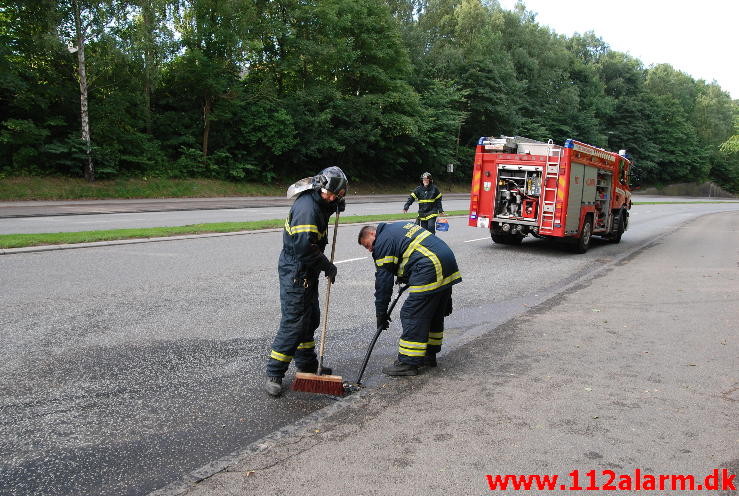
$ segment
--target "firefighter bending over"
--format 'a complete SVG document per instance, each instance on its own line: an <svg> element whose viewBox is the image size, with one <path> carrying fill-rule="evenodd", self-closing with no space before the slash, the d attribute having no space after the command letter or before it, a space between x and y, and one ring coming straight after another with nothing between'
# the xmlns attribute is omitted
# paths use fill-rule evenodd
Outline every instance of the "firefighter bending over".
<svg viewBox="0 0 739 496"><path fill-rule="evenodd" d="M347 179L340 167L328 167L317 176L299 181L288 189L288 197L298 195L285 222L283 234L283 248L280 254L278 268L282 317L279 328L275 336L267 366L267 381L265 387L266 393L276 397L282 393L282 379L294 357L299 372L316 373L318 364L315 348L314 334L320 323L320 310L318 294L318 278L321 272L333 281L337 273L337 269L324 254L327 241L329 219L332 214L344 210L344 196L347 190ZM322 372L328 375L332 374L331 368L323 367Z"/></svg>
<svg viewBox="0 0 739 496"><path fill-rule="evenodd" d="M403 212L406 213L413 202L418 201L418 206L419 210L417 222L420 226L434 234L436 218L440 214L444 214L442 203L442 195L439 189L433 182L432 175L428 172L424 172L420 177L421 183L409 196L403 208Z"/></svg>
<svg viewBox="0 0 739 496"><path fill-rule="evenodd" d="M421 365L436 367L436 355L440 350L443 338L444 318L452 313L452 286L462 281L454 254L444 241L412 222L396 222L362 227L357 241L371 253L376 266L375 281L375 303L378 328L387 329L390 321L387 311L392 295L394 275L401 282L409 284L408 296L400 312L402 327L397 360L390 366L383 368L382 372L390 376L416 376Z"/></svg>

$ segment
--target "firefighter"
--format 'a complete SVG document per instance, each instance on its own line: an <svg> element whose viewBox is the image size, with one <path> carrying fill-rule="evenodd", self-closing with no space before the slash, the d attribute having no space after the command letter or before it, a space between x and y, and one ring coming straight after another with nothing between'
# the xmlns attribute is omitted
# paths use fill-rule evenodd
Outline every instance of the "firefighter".
<svg viewBox="0 0 739 496"><path fill-rule="evenodd" d="M421 183L410 195L403 208L403 213L407 213L408 209L414 201L418 201L418 206L419 210L417 222L420 226L434 234L436 218L440 214L444 214L442 203L442 195L439 189L433 182L432 176L429 172L425 172L420 177Z"/></svg>
<svg viewBox="0 0 739 496"><path fill-rule="evenodd" d="M320 322L320 309L318 295L318 282L321 271L333 282L337 274L337 269L324 254L327 241L329 219L332 214L344 210L344 196L347 190L347 179L340 167L328 167L315 177L299 181L288 190L288 195L298 195L285 222L283 234L283 247L279 257L278 270L282 316L279 328L273 342L266 369L267 379L265 390L270 396L278 397L283 391L282 380L293 358L298 371L316 373L318 362L315 350L314 333ZM322 372L328 375L332 374L331 368L323 367Z"/></svg>
<svg viewBox="0 0 739 496"><path fill-rule="evenodd" d="M378 329L387 329L390 321L387 311L392 294L394 276L398 278L398 282L409 284L408 296L400 312L402 327L397 360L391 365L381 370L388 376L415 376L422 365L433 367L437 365L436 356L442 345L444 325L444 318L452 313L452 286L462 281L454 254L444 241L412 222L396 222L362 227L357 241L371 253L376 266L375 279L375 305Z"/></svg>

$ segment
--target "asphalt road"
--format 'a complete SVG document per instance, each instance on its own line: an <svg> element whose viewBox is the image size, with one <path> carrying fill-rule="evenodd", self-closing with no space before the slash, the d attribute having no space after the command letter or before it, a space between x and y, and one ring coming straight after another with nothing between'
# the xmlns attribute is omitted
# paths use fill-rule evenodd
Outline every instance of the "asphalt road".
<svg viewBox="0 0 739 496"><path fill-rule="evenodd" d="M0 276L4 294L0 309L0 377L0 477L2 494L24 495L37 494L146 494L277 429L333 402L329 397L292 393L275 402L261 392L265 358L279 318L276 266L281 234L275 231L243 235L0 256ZM619 245L596 241L586 255L575 255L547 241L528 239L519 247L493 246L486 231L466 226L466 218L452 218L450 232L440 234L455 251L465 281L455 287L455 314L450 318L445 347L456 348L559 292L563 285L638 249L660 233L669 231L696 217L718 211L739 211L738 204L641 205L633 209L630 227ZM374 326L372 267L365 251L356 244L356 226L341 227L337 249L339 274L331 302L327 362L348 379L354 378ZM364 381L370 388L380 383L379 367L393 358L399 328L395 322L376 348Z"/></svg>

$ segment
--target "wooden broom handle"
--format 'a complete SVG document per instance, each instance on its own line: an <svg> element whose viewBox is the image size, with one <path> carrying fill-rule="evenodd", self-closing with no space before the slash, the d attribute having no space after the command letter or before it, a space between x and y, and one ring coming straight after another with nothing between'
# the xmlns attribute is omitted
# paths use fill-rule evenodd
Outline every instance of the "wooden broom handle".
<svg viewBox="0 0 739 496"><path fill-rule="evenodd" d="M321 338L318 361L317 375L322 375L322 365L324 353L325 339L327 331L330 296L330 292L332 284L331 278L329 279L327 285L326 295L324 308L323 325L321 334ZM337 234L339 222L339 207L337 203L336 217L334 224L334 228L330 261L333 264L335 253Z"/></svg>

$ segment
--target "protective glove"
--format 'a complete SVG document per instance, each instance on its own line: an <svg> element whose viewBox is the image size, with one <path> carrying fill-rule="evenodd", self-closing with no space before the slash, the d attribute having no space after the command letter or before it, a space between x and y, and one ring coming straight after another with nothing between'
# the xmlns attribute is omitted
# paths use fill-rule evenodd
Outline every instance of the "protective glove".
<svg viewBox="0 0 739 496"><path fill-rule="evenodd" d="M334 283L336 278L337 272L337 267L332 263L328 262L324 269L325 274L332 284Z"/></svg>
<svg viewBox="0 0 739 496"><path fill-rule="evenodd" d="M444 313L444 317L446 317L452 314L453 310L453 308L452 297L450 296L447 307Z"/></svg>
<svg viewBox="0 0 739 496"><path fill-rule="evenodd" d="M386 330L389 328L389 324L391 321L390 317L389 317L387 313L377 314L377 328L381 330Z"/></svg>
<svg viewBox="0 0 739 496"><path fill-rule="evenodd" d="M338 212L344 212L346 207L346 201L344 197L339 197L336 201L336 208Z"/></svg>

